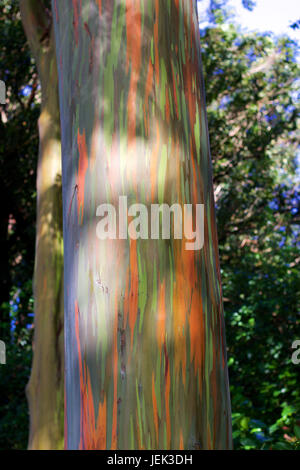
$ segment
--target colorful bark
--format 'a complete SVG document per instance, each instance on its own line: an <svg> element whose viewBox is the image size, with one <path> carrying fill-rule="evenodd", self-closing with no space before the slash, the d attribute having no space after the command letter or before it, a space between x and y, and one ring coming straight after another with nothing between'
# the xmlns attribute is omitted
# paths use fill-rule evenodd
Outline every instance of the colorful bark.
<svg viewBox="0 0 300 470"><path fill-rule="evenodd" d="M35 305L33 359L31 375L27 388L30 416L29 449L63 449L64 436L63 431L64 394L63 311L63 259L62 214L61 163L61 152L58 95L58 80L55 54L53 26L41 0L21 0L20 5L23 24L31 49L36 61L41 84L42 98L39 126L40 143L37 174L37 216L36 249L34 280L34 295Z"/></svg>
<svg viewBox="0 0 300 470"><path fill-rule="evenodd" d="M60 2L53 0L59 78L62 137L64 235L65 259L65 324L66 394L65 435L67 449L223 449L231 447L231 429L225 341L211 167L205 109L196 5L192 0L67 0ZM149 207L154 203L205 204L204 247L198 251L186 251L185 240L148 240L134 239L99 240L96 235L96 208L103 203L111 203L117 208L120 194L128 197L128 204L142 203Z"/></svg>

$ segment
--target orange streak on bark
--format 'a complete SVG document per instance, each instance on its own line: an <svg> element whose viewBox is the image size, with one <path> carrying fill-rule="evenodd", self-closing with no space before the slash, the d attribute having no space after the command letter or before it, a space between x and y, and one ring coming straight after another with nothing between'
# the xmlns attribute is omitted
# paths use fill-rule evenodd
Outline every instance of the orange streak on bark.
<svg viewBox="0 0 300 470"><path fill-rule="evenodd" d="M186 299L189 303L190 306L190 304L192 293L192 288L196 285L197 277L196 279L195 260L195 251L191 250L186 250L184 249L181 255L182 257L182 263L185 282L187 282L189 286L189 291L187 295L186 293ZM191 225L192 221L193 220L189 220L189 224ZM187 239L184 239L184 243L187 242ZM188 217L193 217L190 213Z"/></svg>
<svg viewBox="0 0 300 470"><path fill-rule="evenodd" d="M194 363L195 373L199 372L201 376L201 374L204 355L204 333L203 314L202 303L199 291L194 289L192 296L192 300L191 311L189 320L190 340L191 360L194 359Z"/></svg>
<svg viewBox="0 0 300 470"><path fill-rule="evenodd" d="M81 408L81 419L80 434L80 438L79 449L83 449L84 443L83 438L84 440L83 433L83 425L82 425L84 418L84 391L85 387L83 375L82 365L81 348L80 344L79 327L79 312L78 303L76 299L75 304L75 333L77 345L78 353L79 372L80 380L80 386Z"/></svg>
<svg viewBox="0 0 300 470"><path fill-rule="evenodd" d="M179 450L184 450L184 443L182 430L180 430L180 439Z"/></svg>
<svg viewBox="0 0 300 470"><path fill-rule="evenodd" d="M176 353L175 356L175 368L176 374L179 374L180 366L182 367L183 380L184 384L186 379L185 375L186 367L186 341L185 332L187 320L187 312L189 311L191 299L191 287L189 272L192 268L189 266L191 262L190 258L192 251L186 251L183 244L186 240L176 242L175 251L175 281L173 299L174 318L173 322L174 334L174 344ZM185 289L181 288L185 285Z"/></svg>
<svg viewBox="0 0 300 470"><path fill-rule="evenodd" d="M88 166L88 155L86 143L85 131L84 130L82 136L78 129L77 139L79 154L79 159L77 179L77 194L78 208L77 206L78 214L78 220L81 208L81 224L83 219L84 200L85 177Z"/></svg>
<svg viewBox="0 0 300 470"><path fill-rule="evenodd" d="M134 144L136 137L136 125L137 103L136 96L137 98L137 87L140 74L141 60L141 52L142 30L141 17L140 0L126 0L126 21L127 43L127 72L131 60L131 70L130 85L128 99L128 140L130 144Z"/></svg>
<svg viewBox="0 0 300 470"><path fill-rule="evenodd" d="M75 332L78 351L79 370L80 378L81 413L80 440L79 449L91 450L98 449L105 449L106 445L106 399L105 397L103 405L99 404L99 411L97 423L97 428L96 428L94 404L91 382L90 378L90 374L85 365L82 366L82 361L79 332L79 315L78 302L75 300Z"/></svg>
<svg viewBox="0 0 300 470"><path fill-rule="evenodd" d="M195 257L194 251L185 250L183 244L188 240L184 239L176 244L175 249L175 282L173 298L174 318L173 329L174 327L174 339L176 355L175 356L175 370L178 375L181 367L184 385L186 380L186 337L185 333L186 329L186 324L188 320L187 313L191 311L192 305L192 297L193 289L196 284ZM181 289L184 284L185 289Z"/></svg>
<svg viewBox="0 0 300 470"><path fill-rule="evenodd" d="M170 121L170 108L169 95L169 91L167 86L166 88L166 122L169 123Z"/></svg>
<svg viewBox="0 0 300 470"><path fill-rule="evenodd" d="M169 403L170 393L170 370L168 366L168 368L166 378L165 398L166 414L166 418L167 438L167 444L170 449L171 436L171 432L170 415Z"/></svg>
<svg viewBox="0 0 300 470"><path fill-rule="evenodd" d="M154 36L155 56L155 65L156 83L157 87L159 85L160 73L159 50L159 46L158 48L159 42L159 0L155 0L155 13L156 15L154 27Z"/></svg>
<svg viewBox="0 0 300 470"><path fill-rule="evenodd" d="M144 103L143 106L143 110L144 120L145 136L148 137L148 121L146 111L146 107Z"/></svg>
<svg viewBox="0 0 300 470"><path fill-rule="evenodd" d="M113 352L113 378L114 386L113 409L112 434L111 450L117 450L117 384L118 362L118 298L119 300L118 292L118 288L116 288L115 299L115 308L114 329ZM117 267L116 286L118 286L118 270L120 262L120 257L117 262Z"/></svg>
<svg viewBox="0 0 300 470"><path fill-rule="evenodd" d="M195 62L191 60L187 60L184 67L184 74L185 90L186 99L188 103L189 116L191 132L194 133L194 126L196 118L196 109L195 88L193 85L194 80L197 75L197 67ZM193 8L190 7L190 18L186 18L186 10L184 14L186 23L189 25L188 31L185 33L190 35L189 36L190 41L186 40L185 43L185 51L186 57L190 57L191 53L192 36L193 14Z"/></svg>
<svg viewBox="0 0 300 470"><path fill-rule="evenodd" d="M158 307L157 328L157 340L159 348L161 349L163 345L165 337L165 328L166 318L165 297L165 289L166 285L165 280L161 284L159 292Z"/></svg>
<svg viewBox="0 0 300 470"><path fill-rule="evenodd" d="M186 282L183 275L177 271L176 274L176 284L174 288L173 308L174 310L174 345L176 353L175 356L175 368L176 374L179 374L180 365L182 365L183 379L185 384L185 367L186 361L185 342L185 338L183 332L186 320L185 316L186 308L184 293L182 287Z"/></svg>
<svg viewBox="0 0 300 470"><path fill-rule="evenodd" d="M173 95L175 104L176 114L177 118L179 118L178 103L177 99L176 86L176 76L174 70L173 64L172 62L172 66L173 82Z"/></svg>
<svg viewBox="0 0 300 470"><path fill-rule="evenodd" d="M100 17L102 13L102 0L98 0L98 5L99 13Z"/></svg>
<svg viewBox="0 0 300 470"><path fill-rule="evenodd" d="M129 304L129 324L131 336L131 349L133 345L134 330L137 318L138 304L138 272L137 249L137 244L136 240L131 239L130 242L130 281Z"/></svg>
<svg viewBox="0 0 300 470"><path fill-rule="evenodd" d="M155 391L154 372L152 372L152 397L153 407L154 421L156 436L157 444L158 442L159 435L158 426L158 416L157 401Z"/></svg>
<svg viewBox="0 0 300 470"><path fill-rule="evenodd" d="M100 450L105 450L106 448L106 428L107 410L106 397L105 395L103 403L99 403L98 415L97 424L97 434L98 438L97 442L97 446L96 448Z"/></svg>
<svg viewBox="0 0 300 470"><path fill-rule="evenodd" d="M152 90L153 82L153 66L151 62L151 57L149 60L148 71L145 90L144 113L145 126L146 136L150 135L149 134L149 97Z"/></svg>
<svg viewBox="0 0 300 470"><path fill-rule="evenodd" d="M192 136L190 136L190 143L191 159L193 171L193 198L194 204L197 204L197 175L195 163L194 152L193 145Z"/></svg>
<svg viewBox="0 0 300 470"><path fill-rule="evenodd" d="M126 328L128 315L129 309L129 289L130 271L128 267L126 277L126 284L124 300L124 319L123 326L125 330Z"/></svg>
<svg viewBox="0 0 300 470"><path fill-rule="evenodd" d="M85 413L84 414L85 419L83 432L86 440L85 449L91 450L96 448L96 439L95 418L93 398L92 391L90 376L89 371L87 373L87 389L85 395L86 402L84 409Z"/></svg>
<svg viewBox="0 0 300 470"><path fill-rule="evenodd" d="M211 435L211 431L210 426L208 423L207 430L207 441L208 445L207 446L207 450L212 450Z"/></svg>
<svg viewBox="0 0 300 470"><path fill-rule="evenodd" d="M188 45L189 51L192 43L191 41L192 39L192 34L193 16L193 6L192 4L193 0L188 0L190 4L189 7L189 18L187 18L187 24L189 25L187 33L189 38L189 39Z"/></svg>
<svg viewBox="0 0 300 470"><path fill-rule="evenodd" d="M153 152L150 164L150 169L151 189L151 197L152 201L154 201L157 178L157 165L159 152L160 144L160 134L159 125L157 121L156 124L156 144L154 149Z"/></svg>

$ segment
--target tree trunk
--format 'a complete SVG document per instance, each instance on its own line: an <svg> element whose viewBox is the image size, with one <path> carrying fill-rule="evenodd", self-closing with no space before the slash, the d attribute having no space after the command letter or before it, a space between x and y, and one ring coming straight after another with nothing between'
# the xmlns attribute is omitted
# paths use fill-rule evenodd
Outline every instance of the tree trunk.
<svg viewBox="0 0 300 470"><path fill-rule="evenodd" d="M34 282L35 316L34 351L31 375L26 390L29 404L30 418L30 426L29 449L60 449L64 447L63 440L64 375L63 344L63 255L62 222L61 165L61 153L57 71L54 40L54 33L51 14L40 0L21 0L20 5L23 24L31 49L36 61L40 79L42 95L41 112L39 120L39 131L40 143L37 176L37 222Z"/></svg>
<svg viewBox="0 0 300 470"><path fill-rule="evenodd" d="M67 449L226 449L231 447L230 401L228 387L225 340L211 166L205 108L196 4L193 0L67 0L63 2L52 0L59 79L62 138L64 242L65 255L65 333L66 387L65 440ZM119 196L127 196L128 205L140 203L150 210L152 204L204 204L204 247L198 250L186 250L187 239L143 239L134 237L100 240L96 234L98 205L111 203L118 213Z"/></svg>

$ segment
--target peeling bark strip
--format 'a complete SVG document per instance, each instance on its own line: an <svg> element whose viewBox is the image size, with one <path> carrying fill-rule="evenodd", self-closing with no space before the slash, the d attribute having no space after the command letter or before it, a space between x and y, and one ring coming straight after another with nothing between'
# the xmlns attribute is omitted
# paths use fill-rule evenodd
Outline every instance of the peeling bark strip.
<svg viewBox="0 0 300 470"><path fill-rule="evenodd" d="M66 447L70 449L222 449L231 448L230 403L229 399L221 291L211 169L201 68L199 36L195 2L188 0L66 0L57 4L55 29L59 75L62 135L65 266ZM120 195L128 196L129 203L205 204L204 247L198 251L185 251L185 240L99 240L96 235L96 209L102 202L116 205ZM77 184L77 198L72 197Z"/></svg>

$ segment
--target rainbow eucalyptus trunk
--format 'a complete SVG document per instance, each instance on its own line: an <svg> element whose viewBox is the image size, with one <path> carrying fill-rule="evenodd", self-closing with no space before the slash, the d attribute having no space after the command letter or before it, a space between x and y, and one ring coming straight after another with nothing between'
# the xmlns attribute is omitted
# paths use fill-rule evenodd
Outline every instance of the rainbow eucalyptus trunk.
<svg viewBox="0 0 300 470"><path fill-rule="evenodd" d="M59 76L62 139L65 275L66 445L68 449L223 449L231 447L230 403L229 399L225 342L211 168L206 121L198 26L195 2L187 0L74 0L52 1ZM204 204L204 246L200 249L187 249L188 238L174 238L181 226L172 229L170 238L144 239L147 220L142 213L162 204ZM139 216L133 218L137 203L144 205ZM129 217L124 217L125 198L130 210ZM101 218L106 209L113 216ZM190 223L193 213L189 210L186 217ZM126 222L131 225L126 237ZM143 227L139 226L138 218L143 219ZM100 229L107 223L106 234ZM118 229L114 240L115 221Z"/></svg>
<svg viewBox="0 0 300 470"><path fill-rule="evenodd" d="M63 345L63 253L62 230L61 158L60 127L58 97L58 83L53 28L50 11L44 8L44 2L37 0L21 0L20 5L23 24L31 49L36 61L41 85L42 98L39 131L40 142L37 175L37 222L34 285L35 315L34 351L31 375L26 389L29 405L30 423L29 449L63 449L64 376Z"/></svg>

